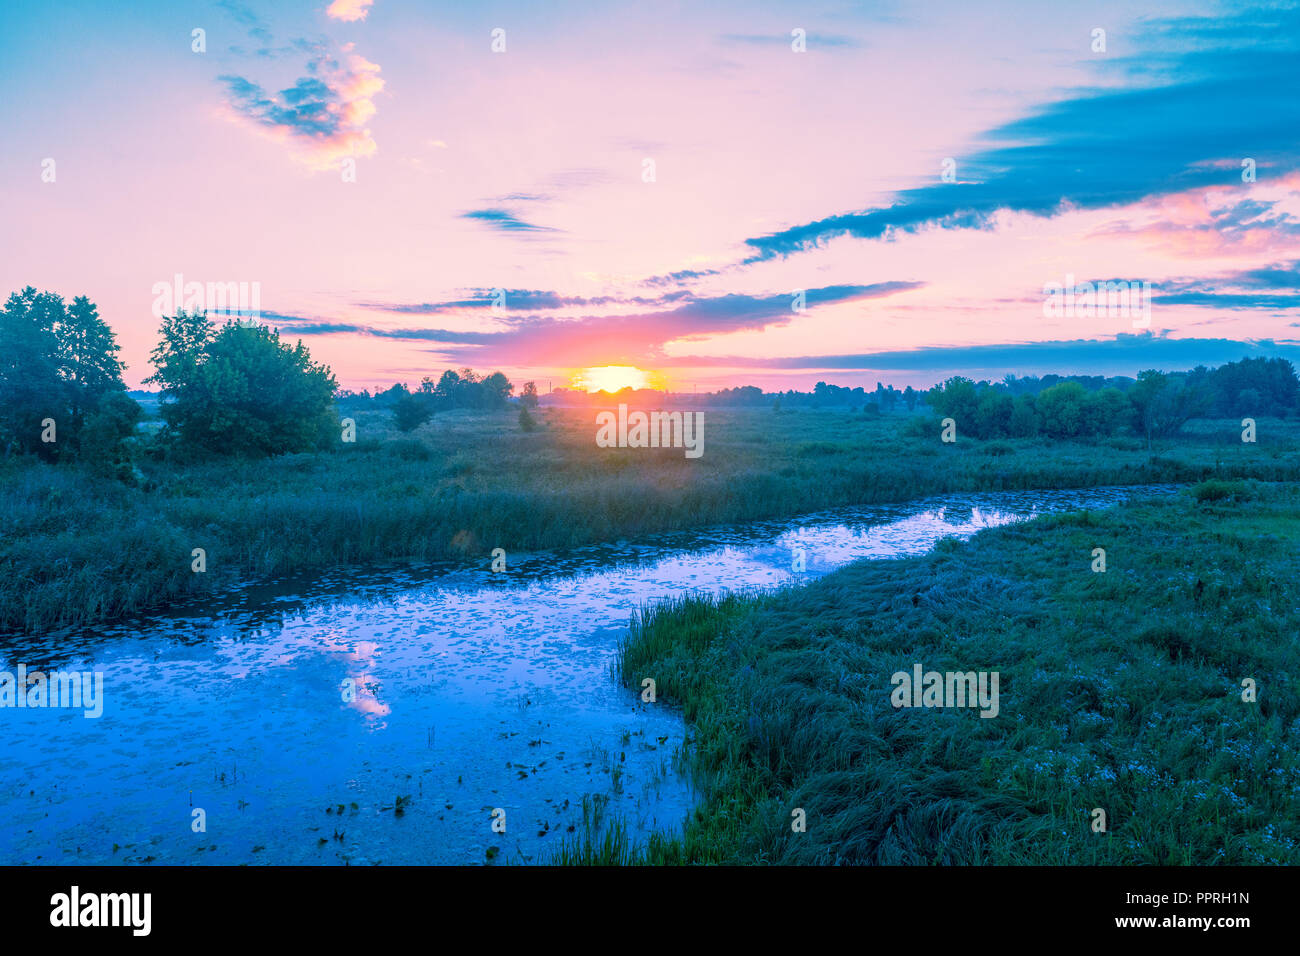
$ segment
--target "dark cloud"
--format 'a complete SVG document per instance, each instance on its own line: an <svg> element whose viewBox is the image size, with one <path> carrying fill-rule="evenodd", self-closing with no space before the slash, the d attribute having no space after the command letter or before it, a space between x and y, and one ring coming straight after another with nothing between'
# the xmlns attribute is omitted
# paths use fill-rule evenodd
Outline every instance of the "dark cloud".
<svg viewBox="0 0 1300 956"><path fill-rule="evenodd" d="M1100 208L1137 202L1148 197L1239 180L1238 162L1245 156L1276 168L1295 169L1300 157L1300 12L1294 8L1240 13L1227 24L1223 18L1186 18L1153 26L1148 35L1177 48L1174 52L1146 52L1110 61L1110 68L1147 81L1142 88L1088 90L988 132L985 141L1003 143L958 160L958 179L979 181L935 184L903 191L889 207L836 215L745 241L756 252L747 262L791 254L841 234L876 240L928 228L988 228L1000 209L1050 217L1070 208Z"/></svg>
<svg viewBox="0 0 1300 956"><path fill-rule="evenodd" d="M1274 311L1300 308L1300 278L1300 262L1294 261L1289 263L1281 263L1204 278L1173 279L1160 282L1161 292L1152 296L1153 304L1211 307L1236 311L1252 309Z"/></svg>
<svg viewBox="0 0 1300 956"><path fill-rule="evenodd" d="M461 218L481 221L498 230L509 232L555 232L560 231L552 228L540 226L523 221L508 211L496 208L474 210L462 214Z"/></svg>
<svg viewBox="0 0 1300 956"><path fill-rule="evenodd" d="M596 307L610 305L662 305L690 297L689 291L681 290L650 298L638 296L632 297L607 296L589 297L561 296L553 292L534 290L507 289L501 290L504 294L504 306L506 313L532 312L581 307ZM473 297L432 303L384 303L362 302L355 305L371 310L405 314L443 314L469 309L484 309L494 307L496 289L471 290Z"/></svg>
<svg viewBox="0 0 1300 956"><path fill-rule="evenodd" d="M566 318L528 313L502 316L506 329L490 332L460 332L438 328L376 329L370 326L327 323L321 334L345 332L416 341L438 342L452 347L437 350L464 364L535 365L635 364L663 362L663 342L785 324L795 316L791 294L756 296L733 294L701 299L674 292L673 298L683 302L678 307L626 315L600 315ZM865 285L841 285L805 290L805 308L875 299L919 288L923 283L892 281ZM386 312L435 315L452 303L382 307ZM563 299L534 291L532 300L551 306ZM312 334L317 321L292 325L297 334ZM485 300L464 300L480 307ZM599 300L579 300L590 304Z"/></svg>
<svg viewBox="0 0 1300 956"><path fill-rule="evenodd" d="M1211 338L1174 339L1162 334L1118 334L1114 339L1054 341L966 346L937 346L871 353L770 358L720 357L677 357L673 364L683 367L732 367L753 369L930 372L942 377L949 374L975 374L987 378L999 378L1006 374L1040 374L1046 372L1086 374L1132 374L1147 367L1177 370L1203 365L1212 366L1248 357L1279 356L1300 362L1300 342L1246 341Z"/></svg>

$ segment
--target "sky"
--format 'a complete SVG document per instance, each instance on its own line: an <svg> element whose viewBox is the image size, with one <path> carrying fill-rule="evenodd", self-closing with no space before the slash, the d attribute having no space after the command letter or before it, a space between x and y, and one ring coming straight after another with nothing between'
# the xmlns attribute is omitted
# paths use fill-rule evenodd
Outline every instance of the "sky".
<svg viewBox="0 0 1300 956"><path fill-rule="evenodd" d="M28 285L92 299L118 336L131 388L149 374L163 286L242 282L263 320L331 367L343 388L384 387L463 365L557 388L591 366L637 366L669 389L810 388L814 384L926 386L956 373L979 379L1048 372L1125 375L1268 355L1300 361L1300 14L1295 5L1101 2L753 3L417 3L388 0L47 3L6 5L0 39L0 296ZM1150 310L1045 308L1053 283L1132 282Z"/></svg>

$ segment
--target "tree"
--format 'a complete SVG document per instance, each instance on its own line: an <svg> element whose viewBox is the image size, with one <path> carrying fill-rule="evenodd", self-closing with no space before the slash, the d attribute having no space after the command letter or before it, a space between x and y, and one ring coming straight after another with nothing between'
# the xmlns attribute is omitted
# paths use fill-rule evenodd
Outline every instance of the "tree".
<svg viewBox="0 0 1300 956"><path fill-rule="evenodd" d="M213 335L206 317L182 314L164 320L163 341L154 352L157 373L149 379L162 384L162 413L170 432L188 446L244 456L259 456L303 451L323 446L338 435L338 417L332 406L336 384L330 368L314 363L301 341L292 347L280 341L278 332L261 326L247 327L230 320Z"/></svg>
<svg viewBox="0 0 1300 956"><path fill-rule="evenodd" d="M1011 398L991 388L986 388L980 393L973 421L971 425L973 436L983 438L1003 437L1008 434L1010 421L1014 404Z"/></svg>
<svg viewBox="0 0 1300 956"><path fill-rule="evenodd" d="M972 428L978 406L978 397L975 385L970 379L960 376L955 376L932 388L926 394L926 401L940 416L953 418L963 429Z"/></svg>
<svg viewBox="0 0 1300 956"><path fill-rule="evenodd" d="M1045 389L1035 399L1035 409L1040 417L1042 433L1054 438L1071 438L1081 436L1091 429L1085 417L1086 390L1077 382L1063 382Z"/></svg>
<svg viewBox="0 0 1300 956"><path fill-rule="evenodd" d="M1214 396L1214 411L1221 415L1251 414L1258 415L1281 415L1300 404L1300 383L1290 362L1281 358L1266 359L1261 357L1244 359L1221 366L1205 377ZM1249 409L1243 407L1240 401L1243 392L1254 392L1256 396L1246 396L1251 400Z"/></svg>
<svg viewBox="0 0 1300 956"><path fill-rule="evenodd" d="M535 383L531 381L524 383L520 398L521 404L527 408L536 408L539 403L538 396Z"/></svg>
<svg viewBox="0 0 1300 956"><path fill-rule="evenodd" d="M436 393L446 407L456 407L461 377L454 371L449 369L444 371L435 388Z"/></svg>
<svg viewBox="0 0 1300 956"><path fill-rule="evenodd" d="M80 454L90 419L111 399L115 405L110 416L99 423L129 420L129 435L140 412L126 409L135 403L126 396L121 374L123 367L116 354L120 350L110 328L100 319L96 306L85 296L77 296L69 309L60 296L29 287L11 295L0 313L0 445L7 450L37 451L48 459ZM111 445L114 458L122 452L117 446L126 436L110 426L109 442L97 441L94 447L104 449ZM42 441L45 419L53 420L55 442Z"/></svg>
<svg viewBox="0 0 1300 956"><path fill-rule="evenodd" d="M160 332L161 340L151 353L151 359L156 371L143 381L147 384L158 384L164 397L179 398L180 393L197 381L197 369L215 335L214 325L204 313L179 311L174 316L164 317Z"/></svg>
<svg viewBox="0 0 1300 956"><path fill-rule="evenodd" d="M123 393L125 389L121 374L124 368L116 353L120 351L112 331L99 316L96 306L85 296L77 296L55 328L59 349L59 363L68 391L73 440L79 446L86 415L99 407L110 393ZM130 416L132 431L139 414L138 409L134 416ZM116 413L122 413L120 402Z"/></svg>
<svg viewBox="0 0 1300 956"><path fill-rule="evenodd" d="M481 389L484 394L484 406L491 408L501 408L505 407L513 391L514 386L503 373L496 371L485 377L480 383Z"/></svg>
<svg viewBox="0 0 1300 956"><path fill-rule="evenodd" d="M142 413L141 407L123 391L113 391L107 393L86 416L79 447L79 456L99 473L133 483L137 474L132 459L130 446Z"/></svg>
<svg viewBox="0 0 1300 956"><path fill-rule="evenodd" d="M1013 401L1012 411L1008 425L1008 433L1014 437L1033 437L1039 434L1040 428L1040 421L1036 409L1034 396L1027 394L1020 394Z"/></svg>
<svg viewBox="0 0 1300 956"><path fill-rule="evenodd" d="M1146 437L1148 450L1153 438L1170 436L1178 433L1187 420L1202 412L1207 405L1204 393L1195 387L1189 387L1182 381L1157 370L1144 370L1139 375L1137 381L1128 392L1133 411L1135 429Z"/></svg>
<svg viewBox="0 0 1300 956"><path fill-rule="evenodd" d="M404 433L409 433L424 424L431 419L434 413L433 403L430 395L422 391L415 394L406 393L399 396L393 407L394 422L397 428Z"/></svg>
<svg viewBox="0 0 1300 956"><path fill-rule="evenodd" d="M40 441L41 423L45 418L63 418L65 393L60 377L57 357L59 349L53 326L64 310L61 297L29 287L11 294L0 314L0 441L6 450L37 451L53 459L58 449Z"/></svg>

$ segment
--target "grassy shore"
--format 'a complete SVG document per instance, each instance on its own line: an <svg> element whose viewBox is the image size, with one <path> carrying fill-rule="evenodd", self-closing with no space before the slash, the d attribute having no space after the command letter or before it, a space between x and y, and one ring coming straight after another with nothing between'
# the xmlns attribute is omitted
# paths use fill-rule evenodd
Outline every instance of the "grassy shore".
<svg viewBox="0 0 1300 956"><path fill-rule="evenodd" d="M661 862L812 864L1300 864L1300 535L1300 491L1294 486L1216 480L1174 496L984 531L967 542L947 541L925 557L858 563L804 586L767 595L684 600L645 612L621 652L620 673L632 687L652 676L660 697L681 703L697 737L689 755L705 795L683 838L633 848L618 830L564 848L560 863ZM1000 673L1000 711L985 719L975 709L893 708L891 674L924 670ZM1092 571L1092 550L1106 549L1107 570ZM806 812L807 832L792 832L794 809ZM1242 701L1245 679L1256 682L1257 702ZM1106 831L1092 829L1096 808L1106 811Z"/></svg>
<svg viewBox="0 0 1300 956"><path fill-rule="evenodd" d="M799 514L842 505L893 502L942 492L1192 481L1210 476L1300 479L1300 422L1261 419L1258 444L1244 444L1236 423L1194 423L1188 434L1148 450L1137 438L1117 438L1091 444L1034 440L940 442L938 425L903 415L874 418L846 409L705 409L704 457L687 460L680 449L602 449L595 446L594 409L543 409L539 431L523 432L513 413L447 412L408 437L396 433L386 412L357 412L357 441L327 453L292 455L261 461L219 460L189 463L139 456L145 480L136 486L26 459L0 463L0 632L38 631L105 620L194 597L229 583L321 568L407 558L488 561L492 547L515 551L560 548L651 533ZM195 547L206 550L206 573L190 570Z"/></svg>

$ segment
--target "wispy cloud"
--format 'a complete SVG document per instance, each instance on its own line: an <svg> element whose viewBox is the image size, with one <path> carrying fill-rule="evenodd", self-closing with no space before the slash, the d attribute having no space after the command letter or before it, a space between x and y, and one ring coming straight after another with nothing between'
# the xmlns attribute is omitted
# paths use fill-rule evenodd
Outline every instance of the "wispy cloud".
<svg viewBox="0 0 1300 956"><path fill-rule="evenodd" d="M972 374L996 380L1009 373L1057 372L1082 368L1110 374L1132 374L1144 368L1187 369L1203 364L1217 365L1247 357L1274 356L1300 360L1300 343L1269 340L1244 341L1219 338L1171 338L1161 334L1120 334L1111 339L1062 340L965 346L929 346L912 349L853 354L810 355L772 358L679 356L674 360L682 366L701 367L900 372L935 371Z"/></svg>
<svg viewBox="0 0 1300 956"><path fill-rule="evenodd" d="M469 211L462 214L461 218L480 221L499 231L510 232L554 232L561 231L552 228L537 225L524 221L507 211L499 208L488 208Z"/></svg>
<svg viewBox="0 0 1300 956"><path fill-rule="evenodd" d="M474 289L464 298L428 303L382 303L366 302L356 303L357 307L399 314L452 314L468 310L490 308L494 306L497 291L501 291L505 310L510 313L548 311L579 307L588 308L615 305L660 306L689 297L691 293L681 290L654 297L631 296L627 297L610 295L591 297L561 295L552 291L519 289Z"/></svg>
<svg viewBox="0 0 1300 956"><path fill-rule="evenodd" d="M962 178L979 181L940 183L902 191L891 206L835 215L746 240L755 253L750 261L789 255L843 234L873 240L929 228L987 229L1002 209L1048 217L1075 208L1094 209L1138 202L1149 197L1228 183L1235 173L1221 166L1253 154L1293 170L1300 162L1300 141L1294 133L1300 122L1300 9L1242 12L1231 25L1218 19L1185 18L1154 27L1151 32L1177 48L1112 61L1112 68L1145 87L1084 91L989 132L985 140L1004 144L958 160Z"/></svg>
<svg viewBox="0 0 1300 956"><path fill-rule="evenodd" d="M378 329L360 324L346 331L392 338L437 342L452 347L437 350L451 360L468 364L581 366L590 364L659 363L665 361L664 345L671 341L687 341L714 335L784 325L796 317L789 293L760 296L733 294L702 298L674 292L674 299L687 299L674 308L624 314L587 315L576 317L504 313L500 318L501 330L488 332L460 331L437 328ZM804 309L881 298L919 288L923 283L890 281L872 284L831 286L806 290ZM310 322L293 327L299 334L311 334ZM418 310L432 314L443 308L427 304ZM385 311L418 311L390 306ZM484 300L465 300L478 307ZM329 332L342 331L330 322Z"/></svg>
<svg viewBox="0 0 1300 956"><path fill-rule="evenodd" d="M295 158L315 170L336 169L341 158L371 156L377 151L377 145L366 125L377 111L373 99L385 86L378 65L353 52L352 44L343 46L342 58L335 58L318 49L307 65L308 74L277 94L269 94L259 85L241 76L227 74L217 78L226 85L228 106L235 117L251 123L268 135L289 145Z"/></svg>
<svg viewBox="0 0 1300 956"><path fill-rule="evenodd" d="M789 48L794 39L789 31L783 34L725 34L718 37L722 43L730 45L781 46ZM853 48L861 47L863 42L852 36L807 32L804 38L809 51L822 47Z"/></svg>

